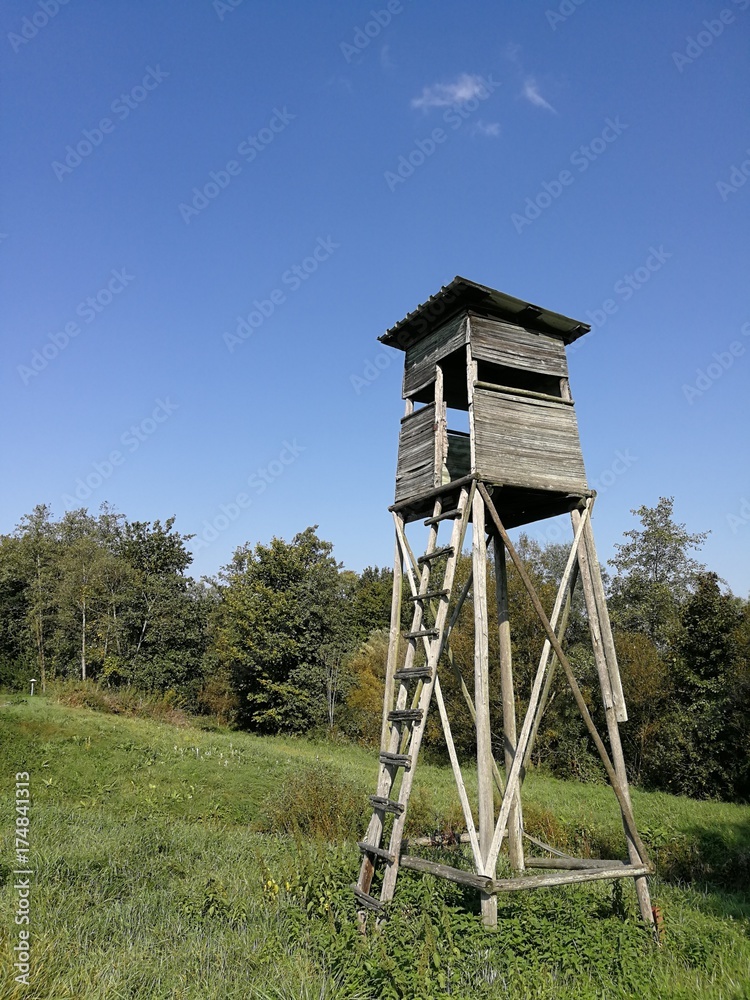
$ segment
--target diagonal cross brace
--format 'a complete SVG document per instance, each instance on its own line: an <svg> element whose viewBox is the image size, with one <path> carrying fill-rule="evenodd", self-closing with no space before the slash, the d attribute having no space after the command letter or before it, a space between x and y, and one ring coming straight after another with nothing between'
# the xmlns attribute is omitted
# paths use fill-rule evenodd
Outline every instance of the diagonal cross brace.
<svg viewBox="0 0 750 1000"><path fill-rule="evenodd" d="M544 644L533 686L523 726L517 742L513 763L507 776L506 791L501 807L488 857L489 871L496 863L503 837L506 831L514 793L520 790L521 774L524 760L535 717L552 646L549 637ZM550 629L551 636L559 648L554 631L572 578L578 548L583 532L583 524L588 516L588 507L574 539L555 602ZM479 487L491 517L496 526L502 526L488 493L480 482ZM501 538L516 565L518 556L503 528Z"/></svg>
<svg viewBox="0 0 750 1000"><path fill-rule="evenodd" d="M597 749L619 803L627 828L643 864L649 865L648 855L637 830L629 801L592 719L569 662L545 613L540 600L512 543L500 519L492 500L483 483L479 481L478 488L484 499L492 520L510 555L548 637L545 643L545 651L551 646L564 670L580 712ZM500 846L507 824L512 794L519 781L521 769L546 667L546 659L544 655L536 676L529 705L506 788L506 796L499 815L488 860L492 865L496 862ZM590 507L590 500L580 519L555 607L559 611L564 596L563 585L567 588L583 530Z"/></svg>

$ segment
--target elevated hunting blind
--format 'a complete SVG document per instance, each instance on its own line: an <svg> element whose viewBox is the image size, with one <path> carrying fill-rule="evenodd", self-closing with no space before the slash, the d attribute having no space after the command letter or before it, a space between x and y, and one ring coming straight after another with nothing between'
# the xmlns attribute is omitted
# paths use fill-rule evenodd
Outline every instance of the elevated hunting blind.
<svg viewBox="0 0 750 1000"><path fill-rule="evenodd" d="M618 727L627 717L591 523L594 493L587 488L576 418L568 380L566 346L589 331L590 326L459 277L381 336L381 343L404 351L403 399L407 402L399 437L395 500L391 510L397 535L377 793L370 797L373 814L360 849L363 861L355 891L362 927L370 910L383 918L386 904L393 897L399 868L415 869L477 888L485 924L496 925L498 892L602 879L634 877L642 918L653 924L647 879L651 867L633 817ZM622 816L628 859L576 859L524 832L521 793L524 774L557 667L562 669L610 780ZM463 812L474 872L407 854L403 833L421 742L433 700L439 714ZM573 541L553 609L546 613L506 529L567 513L572 517ZM547 634L521 728L517 733L506 566L510 556ZM574 587L581 580L608 732L609 750L599 735L562 646ZM477 731L477 802L470 802L454 743L439 678L444 671L452 671ZM499 634L502 735L491 733L487 587L488 541L493 552ZM473 691L455 663L450 646L450 633L469 593L473 601L475 636ZM465 585L455 594L456 566L471 523L472 568ZM405 528L421 518L428 532L422 556L416 558ZM497 860L506 839L513 878L496 878ZM411 628L402 634L401 614L404 597L413 606ZM500 763L493 757L493 744L504 748ZM451 530L449 539L439 538L442 527Z"/></svg>

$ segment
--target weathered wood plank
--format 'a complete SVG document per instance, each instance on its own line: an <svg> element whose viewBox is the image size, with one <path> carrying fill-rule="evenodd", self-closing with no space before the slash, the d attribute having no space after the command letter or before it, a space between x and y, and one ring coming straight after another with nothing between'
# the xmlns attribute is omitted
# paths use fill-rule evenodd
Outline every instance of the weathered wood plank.
<svg viewBox="0 0 750 1000"><path fill-rule="evenodd" d="M618 864L609 868L599 867L578 871L571 871L559 872L547 875L535 875L523 877L498 880L494 880L489 891L496 892L518 891L570 884L577 884L591 881L615 879L626 877L636 878L648 874L650 870L647 866L624 865Z"/></svg>
<svg viewBox="0 0 750 1000"><path fill-rule="evenodd" d="M596 868L612 868L623 867L628 864L620 860L604 860L587 858L559 857L546 858L534 857L529 857L525 859L527 867L552 870L556 869L573 870L588 870Z"/></svg>
<svg viewBox="0 0 750 1000"><path fill-rule="evenodd" d="M402 854L400 858L400 865L405 868L416 871L422 872L444 878L454 882L472 887L488 893L493 880L488 876L478 875L458 869L454 867L433 862L410 855Z"/></svg>
<svg viewBox="0 0 750 1000"><path fill-rule="evenodd" d="M461 509L455 508L444 512L434 517L424 520L425 526L430 526L432 525L448 519L454 519L461 514Z"/></svg>
<svg viewBox="0 0 750 1000"><path fill-rule="evenodd" d="M404 808L402 804L395 800L392 800L386 797L371 795L369 800L374 809L399 815L403 812Z"/></svg>
<svg viewBox="0 0 750 1000"><path fill-rule="evenodd" d="M359 841L357 846L362 853L378 857L392 864L395 859L392 854L387 850L368 843L364 841Z"/></svg>
<svg viewBox="0 0 750 1000"><path fill-rule="evenodd" d="M572 399L531 390L482 381L477 381L475 387L501 393L510 394L545 401L559 403L572 407L574 403Z"/></svg>
<svg viewBox="0 0 750 1000"><path fill-rule="evenodd" d="M452 546L448 545L441 548L438 548L419 557L418 562L421 565L429 562L432 560L444 555L452 557L454 550Z"/></svg>
<svg viewBox="0 0 750 1000"><path fill-rule="evenodd" d="M470 313L471 344L472 358L509 367L547 374L567 377L568 371L564 342L560 336L527 329L513 323L495 318L489 318Z"/></svg>
<svg viewBox="0 0 750 1000"><path fill-rule="evenodd" d="M435 404L430 404L401 419L396 480L396 502L420 495L435 488Z"/></svg>
<svg viewBox="0 0 750 1000"><path fill-rule="evenodd" d="M377 912L383 911L383 907L381 902L367 893L360 890L356 884L352 884L350 887L358 903L365 908Z"/></svg>
<svg viewBox="0 0 750 1000"><path fill-rule="evenodd" d="M379 756L380 762L386 766L403 767L408 770L411 766L412 760L410 755L404 754L399 754L391 752L381 752Z"/></svg>
<svg viewBox="0 0 750 1000"><path fill-rule="evenodd" d="M597 867L576 871L562 871L551 874L531 875L505 879L493 879L488 876L471 873L451 866L440 864L410 855L400 855L400 865L405 868L434 875L461 884L476 888L485 895L503 892L528 890L567 884L577 884L591 881L615 879L630 877L636 878L646 874L650 871L647 866L625 865L619 862L608 868Z"/></svg>
<svg viewBox="0 0 750 1000"><path fill-rule="evenodd" d="M432 628L427 628L405 633L405 639L409 640L423 637L432 638L438 635L437 629Z"/></svg>
<svg viewBox="0 0 750 1000"><path fill-rule="evenodd" d="M413 602L429 600L433 598L439 598L448 595L448 591L444 589L432 590L412 595L409 595L407 599Z"/></svg>
<svg viewBox="0 0 750 1000"><path fill-rule="evenodd" d="M471 466L471 457L470 436L461 432L449 430L447 434L447 446L446 469L451 481L458 480L469 473Z"/></svg>
<svg viewBox="0 0 750 1000"><path fill-rule="evenodd" d="M562 401L554 402L503 394L475 387L473 402L477 472L484 478L493 482L538 489L547 489L576 494L587 489L575 411Z"/></svg>
<svg viewBox="0 0 750 1000"><path fill-rule="evenodd" d="M463 346L467 340L466 317L461 315L442 325L427 336L422 338L406 350L403 386L403 396L409 396L430 383L435 378L435 365L444 357Z"/></svg>
<svg viewBox="0 0 750 1000"><path fill-rule="evenodd" d="M396 722L409 722L420 721L422 717L422 711L419 709L405 709L401 710L392 710L388 715L389 721Z"/></svg>

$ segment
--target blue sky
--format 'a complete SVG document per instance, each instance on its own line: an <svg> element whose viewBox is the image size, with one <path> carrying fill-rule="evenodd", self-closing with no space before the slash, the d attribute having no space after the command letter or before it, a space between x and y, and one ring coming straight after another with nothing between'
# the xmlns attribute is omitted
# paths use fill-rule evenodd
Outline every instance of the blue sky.
<svg viewBox="0 0 750 1000"><path fill-rule="evenodd" d="M377 335L458 274L593 324L569 359L588 477L600 490L595 519L601 559L635 522L629 510L674 495L676 517L692 531L712 530L702 556L741 596L750 591L750 477L747 454L750 323L748 288L750 0L718 2L471 2L310 3L251 0L7 1L2 17L3 159L0 253L3 257L3 482L0 531L7 532L37 503L95 508L106 499L133 520L175 517L179 531L196 534L194 574L214 574L239 544L291 536L314 522L351 569L393 561L391 520L403 355L378 346ZM551 522L533 530L540 539L568 536Z"/></svg>

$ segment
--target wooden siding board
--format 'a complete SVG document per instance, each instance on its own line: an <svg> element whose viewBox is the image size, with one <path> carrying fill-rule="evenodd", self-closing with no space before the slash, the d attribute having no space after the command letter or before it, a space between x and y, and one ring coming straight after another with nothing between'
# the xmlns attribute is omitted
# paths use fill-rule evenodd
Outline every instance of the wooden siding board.
<svg viewBox="0 0 750 1000"><path fill-rule="evenodd" d="M509 485L572 492L586 489L585 473L575 413L572 407L561 404L475 388L474 394L477 464L478 473L488 480Z"/></svg>
<svg viewBox="0 0 750 1000"><path fill-rule="evenodd" d="M461 347L466 343L466 318L462 314L441 326L406 350L403 386L404 399L435 379L435 366L437 362Z"/></svg>
<svg viewBox="0 0 750 1000"><path fill-rule="evenodd" d="M430 404L403 419L401 423L396 480L396 502L416 496L435 488L435 404Z"/></svg>
<svg viewBox="0 0 750 1000"><path fill-rule="evenodd" d="M530 330L506 321L477 316L471 314L471 351L474 359L555 376L567 377L568 371L563 338L551 334Z"/></svg>
<svg viewBox="0 0 750 1000"><path fill-rule="evenodd" d="M464 477L470 472L471 462L470 439L469 435L452 432L448 430L448 447L446 465L451 481Z"/></svg>

